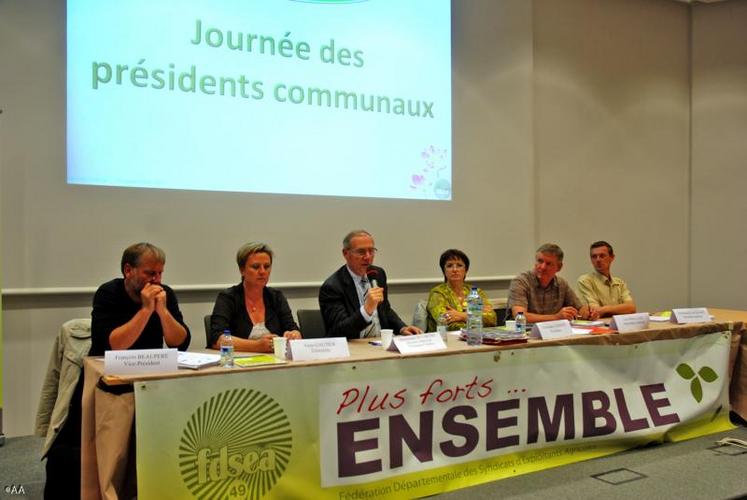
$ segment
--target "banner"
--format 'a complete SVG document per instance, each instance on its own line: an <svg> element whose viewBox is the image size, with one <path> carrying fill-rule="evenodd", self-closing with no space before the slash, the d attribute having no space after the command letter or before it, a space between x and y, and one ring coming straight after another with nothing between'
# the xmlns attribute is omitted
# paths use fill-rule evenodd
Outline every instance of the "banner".
<svg viewBox="0 0 747 500"><path fill-rule="evenodd" d="M136 384L137 466L139 498L277 498L300 497L350 499L424 496L609 454L654 441L677 441L732 428L728 416L728 358L731 333L723 332L682 339L657 341L625 346L558 346L323 365L225 373L220 375L141 382Z"/></svg>

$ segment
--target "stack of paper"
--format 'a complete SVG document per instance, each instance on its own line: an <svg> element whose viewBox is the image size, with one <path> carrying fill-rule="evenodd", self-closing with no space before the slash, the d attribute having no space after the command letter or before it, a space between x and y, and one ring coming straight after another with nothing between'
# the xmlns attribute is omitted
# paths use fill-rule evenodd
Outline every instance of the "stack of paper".
<svg viewBox="0 0 747 500"><path fill-rule="evenodd" d="M197 369L217 365L220 361L220 355L218 354L199 353L187 352L178 352L178 367L182 368Z"/></svg>

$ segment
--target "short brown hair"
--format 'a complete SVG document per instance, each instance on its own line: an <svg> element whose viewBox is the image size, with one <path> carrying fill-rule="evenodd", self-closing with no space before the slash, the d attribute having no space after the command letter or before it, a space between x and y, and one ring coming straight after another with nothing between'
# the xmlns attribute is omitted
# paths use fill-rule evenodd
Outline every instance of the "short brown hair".
<svg viewBox="0 0 747 500"><path fill-rule="evenodd" d="M590 249L590 253L594 248L607 247L609 255L614 257L614 252L612 247L608 242L601 240L595 242L591 244Z"/></svg>
<svg viewBox="0 0 747 500"><path fill-rule="evenodd" d="M132 267L138 267L141 259L144 255L148 254L153 256L158 263L165 264L165 254L163 250L153 244L146 242L141 242L129 246L124 250L121 261L121 271L124 276L125 265L129 265Z"/></svg>
<svg viewBox="0 0 747 500"><path fill-rule="evenodd" d="M439 265L445 277L445 267L446 263L450 260L460 260L464 263L466 271L469 271L470 261L468 257L463 251L456 249L448 249L442 253L439 260Z"/></svg>

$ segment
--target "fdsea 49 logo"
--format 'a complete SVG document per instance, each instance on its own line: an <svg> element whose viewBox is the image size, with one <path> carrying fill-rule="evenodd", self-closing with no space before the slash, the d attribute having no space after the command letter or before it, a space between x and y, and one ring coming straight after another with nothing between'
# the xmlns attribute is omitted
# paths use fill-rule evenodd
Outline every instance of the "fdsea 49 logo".
<svg viewBox="0 0 747 500"><path fill-rule="evenodd" d="M212 397L197 408L189 419L182 433L179 448L179 470L186 486L196 498L258 499L264 496L272 489L287 467L292 449L292 434L289 421L284 411L276 401L262 392L250 389L235 389L222 392Z"/></svg>

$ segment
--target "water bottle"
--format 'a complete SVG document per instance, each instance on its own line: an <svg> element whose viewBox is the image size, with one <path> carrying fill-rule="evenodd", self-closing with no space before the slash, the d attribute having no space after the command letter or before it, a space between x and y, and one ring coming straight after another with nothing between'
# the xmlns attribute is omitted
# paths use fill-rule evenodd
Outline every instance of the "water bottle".
<svg viewBox="0 0 747 500"><path fill-rule="evenodd" d="M437 319L437 331L441 337L445 344L447 341L447 335L448 325L446 313L444 311Z"/></svg>
<svg viewBox="0 0 747 500"><path fill-rule="evenodd" d="M482 320L483 308L482 299L478 293L476 287L473 286L467 298L467 345L474 346L482 345Z"/></svg>
<svg viewBox="0 0 747 500"><path fill-rule="evenodd" d="M526 335L526 317L523 312L519 312L515 319L515 329L517 334L524 336Z"/></svg>
<svg viewBox="0 0 747 500"><path fill-rule="evenodd" d="M225 368L234 368L234 346L233 341L230 330L224 330L220 340L220 365Z"/></svg>

